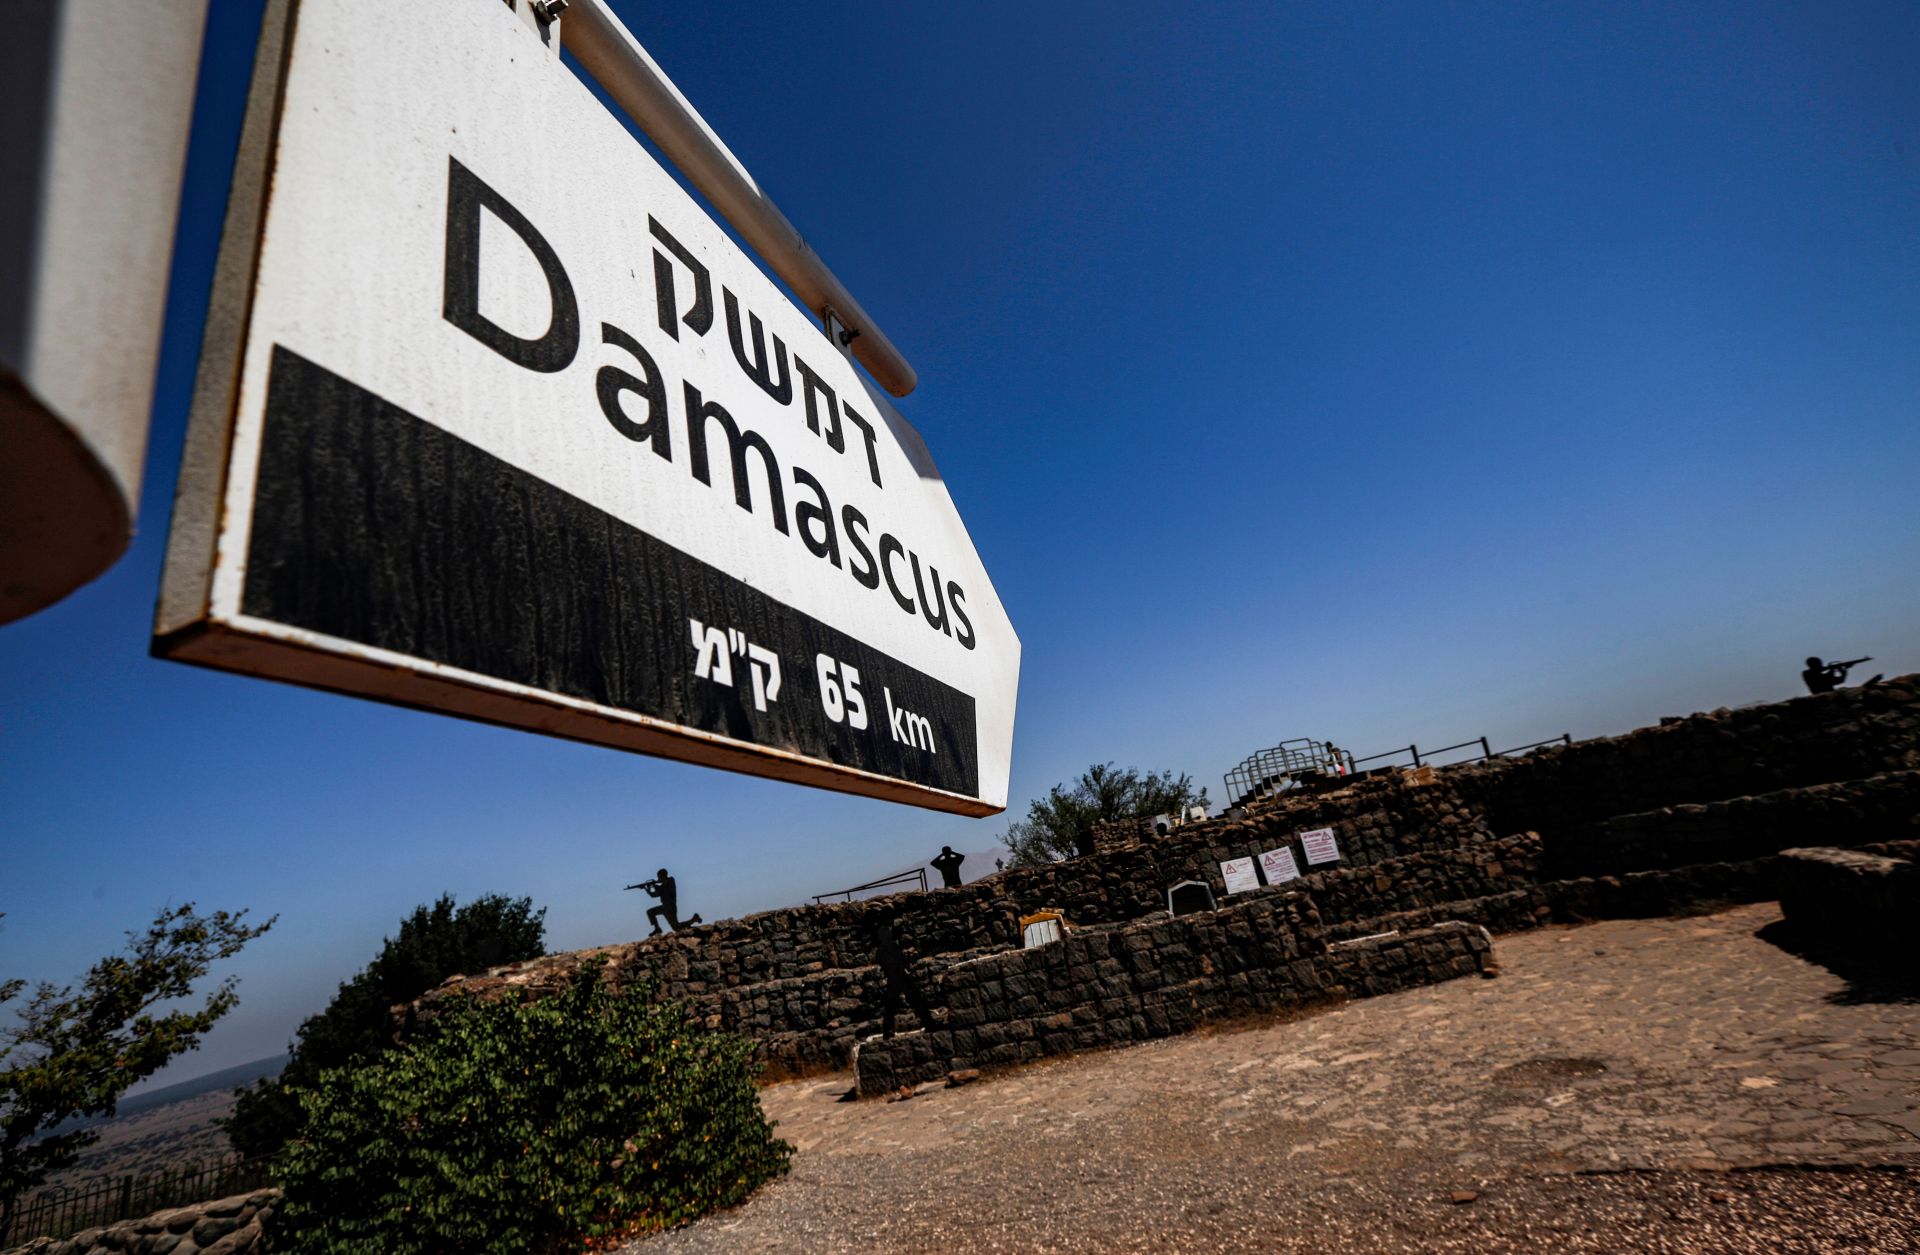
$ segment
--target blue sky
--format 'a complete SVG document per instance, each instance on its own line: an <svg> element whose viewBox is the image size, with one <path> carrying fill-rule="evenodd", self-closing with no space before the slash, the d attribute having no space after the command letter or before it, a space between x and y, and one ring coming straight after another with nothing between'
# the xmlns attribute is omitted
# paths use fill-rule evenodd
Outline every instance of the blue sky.
<svg viewBox="0 0 1920 1255"><path fill-rule="evenodd" d="M190 155L139 536L116 569L58 606L0 632L0 974L68 980L169 900L282 916L237 962L242 1005L168 1081L276 1052L412 907L439 894L522 893L547 906L550 944L570 948L639 936L644 903L619 888L665 862L707 919L792 903L955 848L985 852L1029 799L1096 760L1187 771L1211 787L1246 752L1291 736L1329 737L1363 754L1401 744L1605 735L1673 714L1793 695L1801 657L1874 655L1890 674L1920 668L1920 9L1910 5L915 5L619 4L631 27L916 365L923 384L902 406L926 434L1025 647L1009 816L973 821L750 779L150 660L146 638L258 10L244 0L215 0Z"/></svg>

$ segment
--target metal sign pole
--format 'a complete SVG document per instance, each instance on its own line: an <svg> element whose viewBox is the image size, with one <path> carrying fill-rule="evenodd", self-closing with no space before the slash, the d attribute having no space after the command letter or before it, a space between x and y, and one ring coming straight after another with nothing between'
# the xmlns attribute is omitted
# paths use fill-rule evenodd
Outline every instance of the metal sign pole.
<svg viewBox="0 0 1920 1255"><path fill-rule="evenodd" d="M843 344L893 396L904 397L916 388L918 375L869 314L811 247L603 0L574 0L564 6L565 45L615 102L633 119L816 315L836 318L853 336Z"/></svg>

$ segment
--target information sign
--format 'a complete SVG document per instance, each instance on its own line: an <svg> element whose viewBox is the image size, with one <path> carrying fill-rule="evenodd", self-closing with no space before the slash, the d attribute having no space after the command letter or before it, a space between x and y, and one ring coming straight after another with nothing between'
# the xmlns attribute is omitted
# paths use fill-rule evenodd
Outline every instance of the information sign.
<svg viewBox="0 0 1920 1255"><path fill-rule="evenodd" d="M1308 865L1336 862L1341 858L1333 828L1320 828L1299 832L1299 837Z"/></svg>
<svg viewBox="0 0 1920 1255"><path fill-rule="evenodd" d="M1264 852L1260 856L1261 869L1268 884L1277 885L1300 877L1301 873L1298 867L1291 846L1286 846Z"/></svg>
<svg viewBox="0 0 1920 1255"><path fill-rule="evenodd" d="M1257 889L1262 886L1252 857L1221 861L1220 866L1227 894L1232 894Z"/></svg>
<svg viewBox="0 0 1920 1255"><path fill-rule="evenodd" d="M648 753L981 816L1005 808L1020 645L930 456L915 430L646 151L508 5L467 0L411 0L395 20L371 20L363 0L287 0L269 7L235 181L156 627L156 654Z"/></svg>

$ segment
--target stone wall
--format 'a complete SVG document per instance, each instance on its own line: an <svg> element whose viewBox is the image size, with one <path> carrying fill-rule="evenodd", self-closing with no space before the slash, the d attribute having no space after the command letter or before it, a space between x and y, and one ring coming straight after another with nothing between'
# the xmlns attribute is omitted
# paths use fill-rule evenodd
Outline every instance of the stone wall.
<svg viewBox="0 0 1920 1255"><path fill-rule="evenodd" d="M947 1008L939 1023L927 1032L863 1041L855 1053L856 1087L863 1096L938 1077L956 1069L1006 1066L1052 1055L1184 1033L1206 1022L1333 999L1378 994L1489 969L1492 939L1478 926L1454 922L1406 934L1327 946L1304 895L1270 894L1212 912L1077 933L1056 943L946 967L928 991L929 1002Z"/></svg>
<svg viewBox="0 0 1920 1255"><path fill-rule="evenodd" d="M1692 803L1703 803L1920 768L1920 677L1910 674L1874 686L1662 721L1660 726L1533 752L1516 760L1446 770L1465 800L1481 808L1496 831L1536 830L1547 833L1593 824L1615 816Z"/></svg>
<svg viewBox="0 0 1920 1255"><path fill-rule="evenodd" d="M160 1211L145 1217L90 1229L64 1239L39 1238L2 1255L263 1255L269 1249L265 1235L281 1192L270 1188L213 1201Z"/></svg>
<svg viewBox="0 0 1920 1255"><path fill-rule="evenodd" d="M1311 873L1290 883L1221 899L1222 910L1212 916L1168 920L1164 908L1127 923L1090 925L1074 939L1108 936L1115 928L1194 927L1191 918L1228 918L1243 910L1292 912L1294 934L1289 943L1323 950L1328 942L1389 929L1425 928L1449 920L1467 920L1502 932L1538 926L1564 914L1540 882L1540 839L1533 834L1471 840L1463 846L1403 855L1366 867L1337 867ZM879 1031L885 984L878 967L865 962L785 979L702 990L685 996L695 1017L707 1027L742 1033L757 1041L760 1061L775 1075L802 1074L846 1066L858 1041ZM950 989L961 990L995 963L1023 964L1027 953L1010 944L919 956L914 976L937 1007ZM1594 917L1630 912L1631 895L1604 886L1568 900ZM582 956L572 955L520 966L521 982L541 989L563 979ZM1205 961L1229 969L1243 962L1243 928L1221 933L1199 928L1199 941L1218 940L1225 949ZM642 972L641 953L628 949L621 980ZM463 983L483 994L505 985L496 977ZM1178 950L1157 955L1177 973L1187 960ZM1003 1018L1028 1019L1029 1008L1010 1009ZM917 1025L910 1012L902 1012L902 1025Z"/></svg>
<svg viewBox="0 0 1920 1255"><path fill-rule="evenodd" d="M1270 893L1304 892L1314 901L1319 917L1330 925L1361 924L1390 915L1428 909L1532 887L1540 882L1541 840L1536 834L1527 833L1501 839L1476 839L1458 847L1408 854L1371 865L1337 867L1305 875L1301 880L1261 892Z"/></svg>
<svg viewBox="0 0 1920 1255"><path fill-rule="evenodd" d="M1784 851L1778 861L1777 888L1787 922L1799 940L1816 956L1833 959L1848 969L1885 972L1913 984L1915 959L1920 956L1920 865L1906 859L1836 848L1798 848Z"/></svg>
<svg viewBox="0 0 1920 1255"><path fill-rule="evenodd" d="M1524 829L1526 825L1496 829L1474 802L1463 796L1451 771L1444 769L1424 776L1395 772L1361 777L1341 789L1296 797L1284 796L1254 807L1244 819L1216 821L1226 841L1262 850L1279 847L1300 831L1331 826L1337 832L1344 863L1367 864Z"/></svg>
<svg viewBox="0 0 1920 1255"><path fill-rule="evenodd" d="M1353 796L1330 798L1300 819L1290 814L1196 823L1104 855L1005 871L957 889L773 911L601 950L547 958L449 982L442 992L464 987L483 994L514 984L549 989L588 953L605 959L617 981L657 971L669 997L696 998L744 985L797 981L872 962L873 926L881 915L898 916L903 943L910 952L930 956L1019 946L1018 916L1044 907L1059 909L1076 925L1116 923L1166 912L1166 888L1185 879L1202 879L1225 896L1219 863L1286 844L1298 828L1337 825L1345 862L1368 862L1490 838L1491 830L1466 812L1443 784L1408 790L1383 780L1354 787ZM1296 860L1306 866L1296 842Z"/></svg>
<svg viewBox="0 0 1920 1255"><path fill-rule="evenodd" d="M1716 862L1742 861L1772 855L1791 846L1814 844L1848 846L1920 836L1920 771L1900 770L1864 779L1786 789L1703 804L1691 803L1609 818L1555 834L1546 849L1546 874L1553 879Z"/></svg>
<svg viewBox="0 0 1920 1255"><path fill-rule="evenodd" d="M1151 815L1133 817L1095 823L1090 832L1090 841L1095 854L1108 855L1139 846L1154 837L1154 829Z"/></svg>
<svg viewBox="0 0 1920 1255"><path fill-rule="evenodd" d="M1472 841L1458 848L1408 854L1365 867L1338 867L1308 874L1299 880L1223 899L1222 916L1257 903L1288 902L1305 923L1301 943L1312 947L1383 931L1427 928L1447 921L1467 921L1497 932L1521 931L1554 922L1685 914L1771 897L1773 859L1701 864L1600 877L1549 879L1542 874L1542 838L1528 834ZM760 1043L760 1058L778 1073L804 1073L846 1065L855 1042L878 1031L885 983L877 967L869 965L785 981L736 988L692 1000L707 1026L744 1033ZM916 978L937 1006L953 974L984 958L1017 963L1021 951L1003 947L922 958L915 966ZM1112 929L1173 923L1163 913L1131 925L1100 925L1080 936L1106 936ZM1230 932L1223 941L1230 949L1212 960L1229 966L1241 960L1231 950L1239 935Z"/></svg>
<svg viewBox="0 0 1920 1255"><path fill-rule="evenodd" d="M1519 759L1363 777L1339 789L1261 802L1241 816L1187 824L1158 836L1140 819L1102 826L1093 855L1035 868L1008 869L962 888L768 912L600 951L619 983L652 972L706 1024L750 1035L774 1070L802 1072L845 1065L857 1041L877 1031L883 982L872 964L874 922L894 914L923 986L944 990L951 975L985 962L1022 963L1017 917L1043 907L1060 908L1088 939L1122 928L1167 925L1165 891L1182 879L1206 880L1229 916L1286 899L1317 922L1313 945L1462 919L1504 932L1559 921L1687 912L1771 896L1777 851L1802 844L1855 845L1920 837L1920 683L1903 676L1878 686L1739 710L1701 714L1619 736L1537 750ZM1343 860L1290 883L1229 899L1218 863L1291 843L1299 866L1307 869L1296 834L1319 826L1335 829ZM445 986L414 1009L425 1016L455 987L485 994L516 985L540 991L566 979L583 954L554 956ZM1219 933L1213 965L1233 965L1241 937ZM1112 1031L1074 1022L1070 1039L1101 1040Z"/></svg>

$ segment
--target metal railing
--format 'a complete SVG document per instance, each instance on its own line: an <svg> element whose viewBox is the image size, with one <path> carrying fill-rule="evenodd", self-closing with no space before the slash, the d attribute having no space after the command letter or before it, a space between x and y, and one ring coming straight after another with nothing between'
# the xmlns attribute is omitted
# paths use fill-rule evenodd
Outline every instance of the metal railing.
<svg viewBox="0 0 1920 1255"><path fill-rule="evenodd" d="M1499 751L1491 750L1488 738L1482 737L1444 747L1422 751L1416 744L1397 748L1374 755L1350 760L1356 769L1360 764L1408 755L1415 767L1426 765L1434 759L1457 750L1477 746L1481 752L1477 755L1459 761L1466 762L1483 761L1519 753L1553 744L1572 745L1571 734L1564 733L1559 736L1526 745Z"/></svg>
<svg viewBox="0 0 1920 1255"><path fill-rule="evenodd" d="M1406 754L1411 756L1412 764L1416 767L1424 765L1426 761L1453 751L1475 745L1481 748L1481 759L1493 757L1487 737L1480 738L1437 749L1431 749L1422 754L1416 743L1355 760L1355 764L1373 762Z"/></svg>
<svg viewBox="0 0 1920 1255"><path fill-rule="evenodd" d="M1571 734L1564 733L1557 737L1495 752L1485 736L1442 747L1422 750L1416 743L1359 758L1326 742L1300 737L1254 753L1230 770L1224 778L1229 806L1242 806L1257 799L1363 773L1362 764L1375 763L1392 766L1384 761L1407 756L1415 768L1431 764L1434 760L1457 751L1477 748L1479 753L1456 761L1465 762L1483 761L1518 754L1549 745L1572 745Z"/></svg>
<svg viewBox="0 0 1920 1255"><path fill-rule="evenodd" d="M1256 797L1287 791L1306 781L1329 778L1351 770L1351 757L1327 742L1308 738L1295 738L1256 752L1227 772L1224 781L1229 805L1242 805Z"/></svg>
<svg viewBox="0 0 1920 1255"><path fill-rule="evenodd" d="M60 1240L82 1230L144 1216L159 1210L208 1201L269 1185L267 1165L234 1155L212 1162L187 1162L151 1173L104 1178L76 1189L48 1191L20 1202L10 1222L0 1232L0 1247L19 1245L41 1235Z"/></svg>
<svg viewBox="0 0 1920 1255"><path fill-rule="evenodd" d="M1559 736L1513 748L1495 752L1491 757L1499 757L1526 752L1540 747L1557 744L1568 746L1573 744L1570 734L1564 733Z"/></svg>
<svg viewBox="0 0 1920 1255"><path fill-rule="evenodd" d="M916 881L920 892L926 892L928 888L927 872L923 867L845 889L812 896L816 905L827 899L836 898L851 902L853 894L898 884L903 885Z"/></svg>

